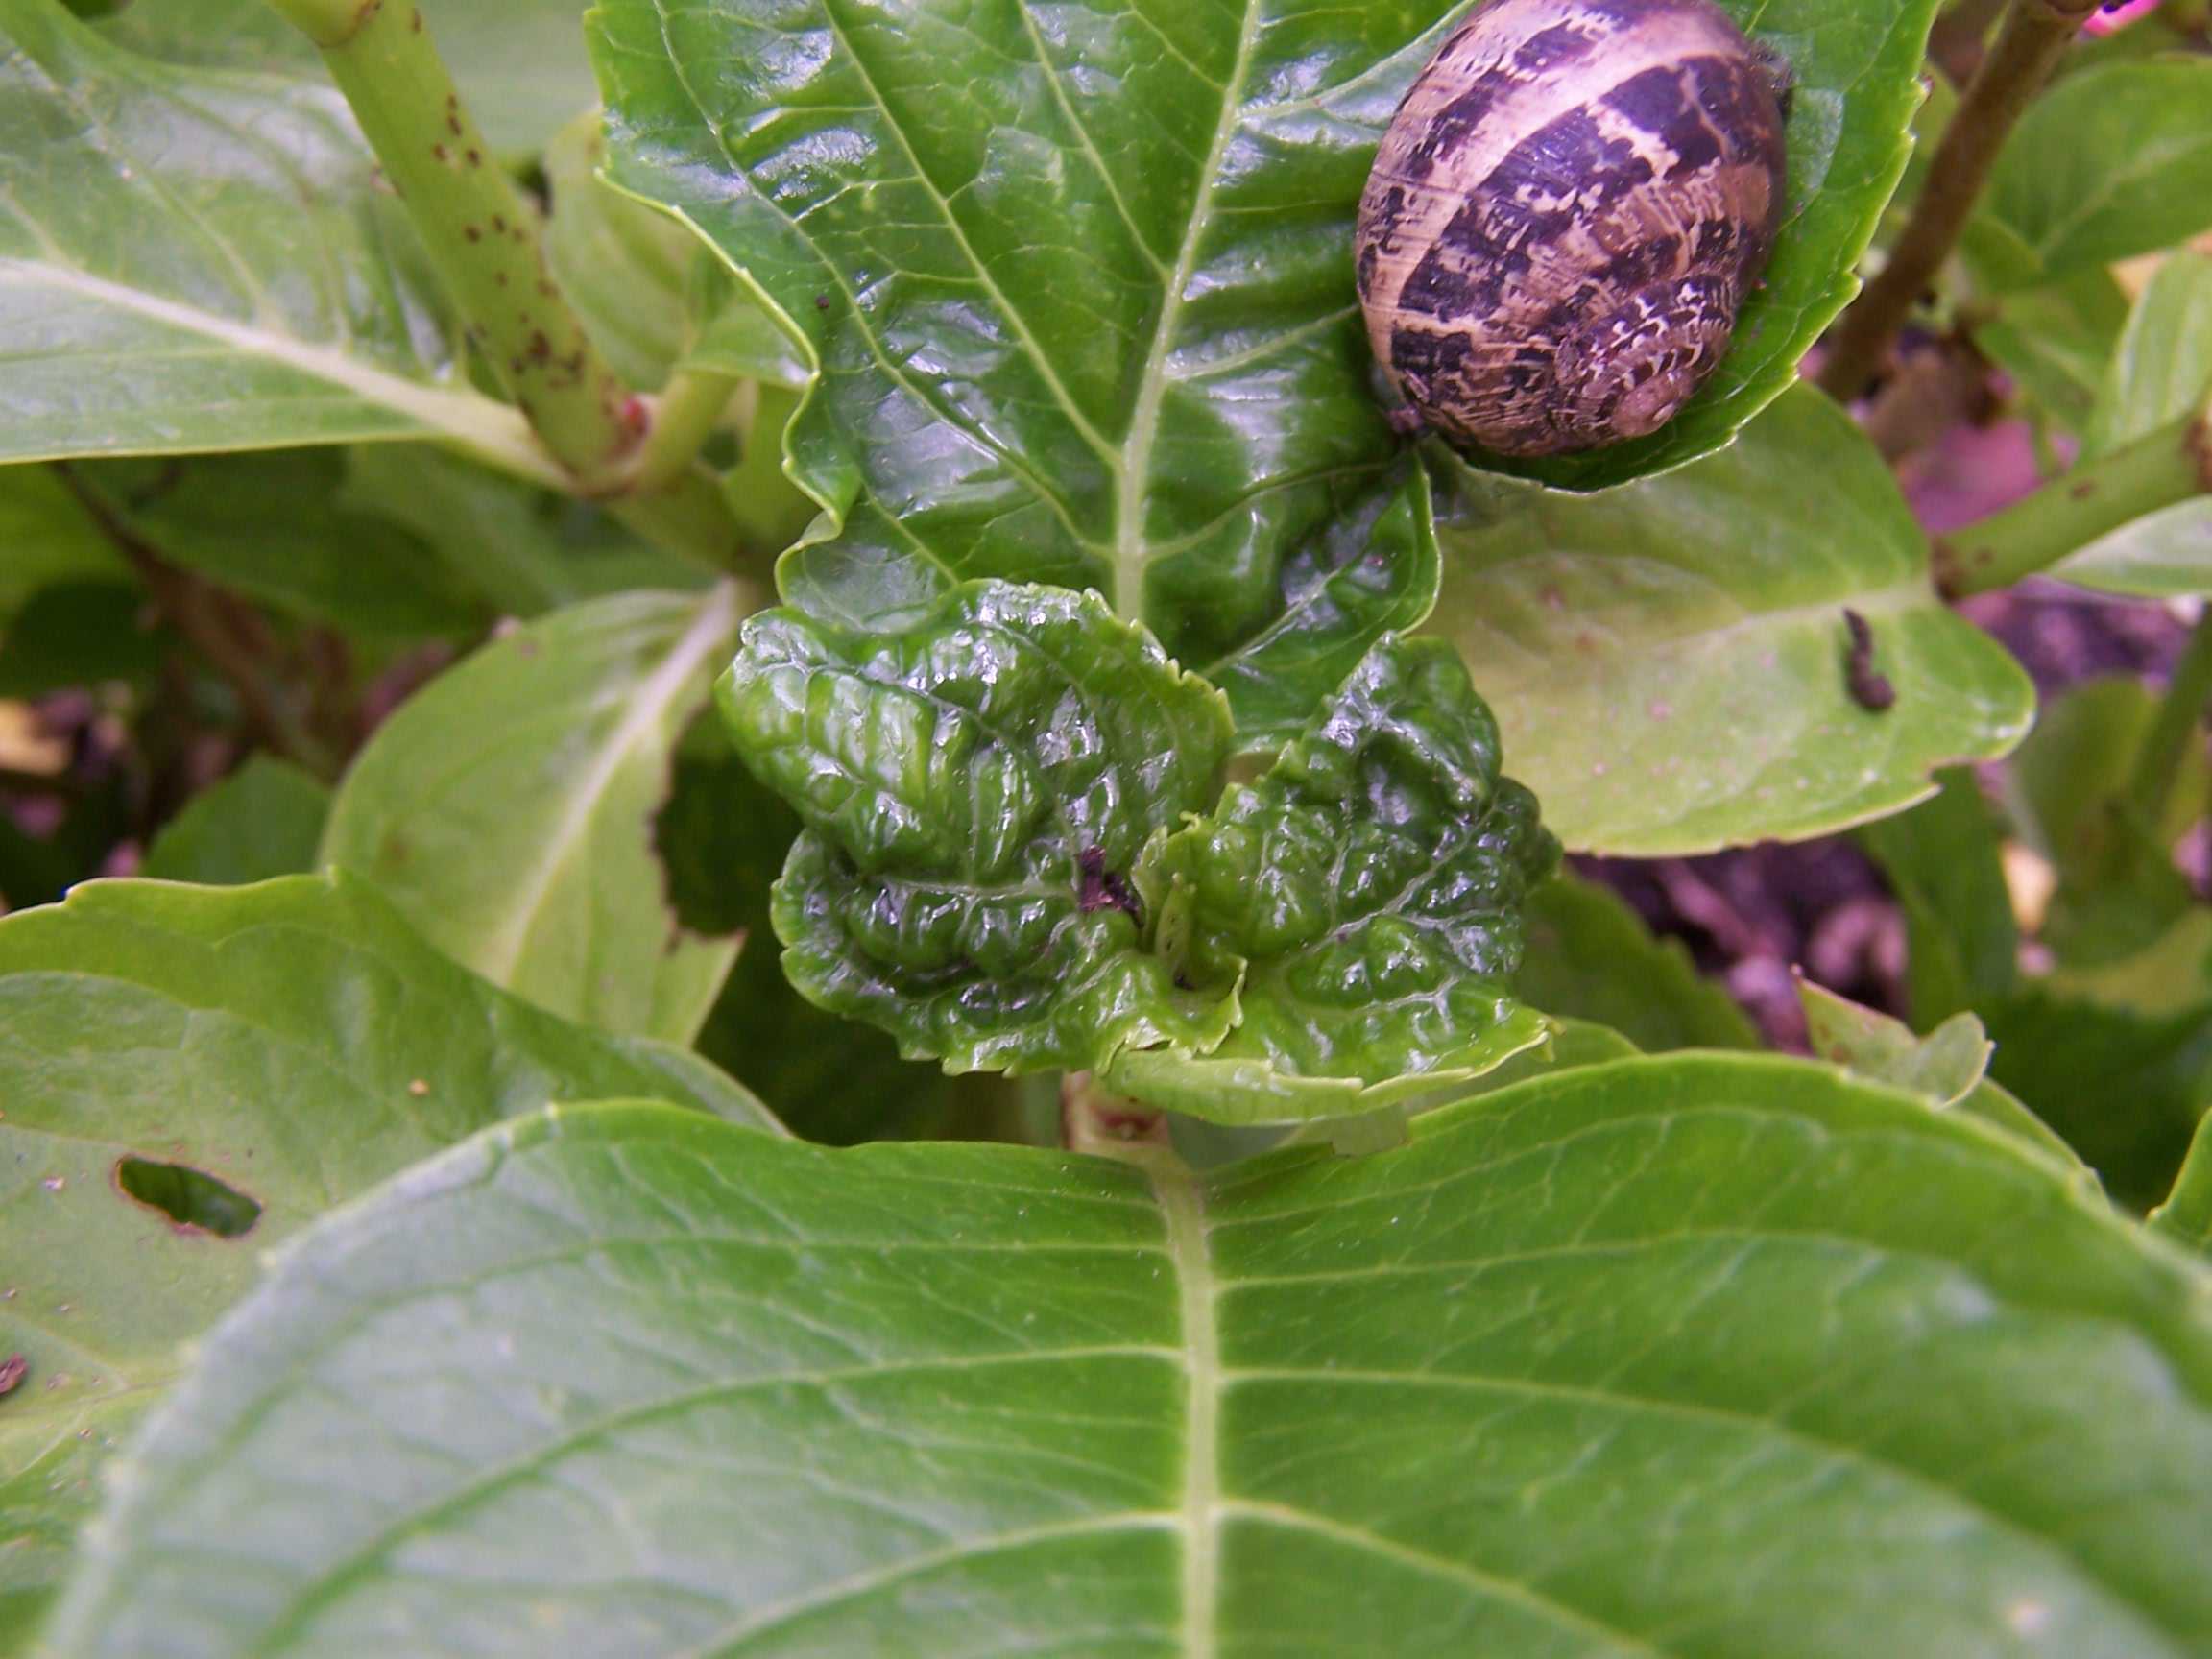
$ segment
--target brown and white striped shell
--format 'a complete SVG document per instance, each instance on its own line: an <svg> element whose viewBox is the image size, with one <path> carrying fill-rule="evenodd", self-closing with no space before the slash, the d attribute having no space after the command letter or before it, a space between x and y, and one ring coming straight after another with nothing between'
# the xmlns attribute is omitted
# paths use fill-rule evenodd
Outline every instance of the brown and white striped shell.
<svg viewBox="0 0 2212 1659"><path fill-rule="evenodd" d="M1450 36L1410 88L1382 141L1358 214L1358 283L1375 352L1401 395L1435 429L1498 453L1524 457L1581 450L1653 432L1674 416L1723 357L1743 300L1769 255L1783 201L1784 130L1770 64L1711 0L1493 0Z"/></svg>

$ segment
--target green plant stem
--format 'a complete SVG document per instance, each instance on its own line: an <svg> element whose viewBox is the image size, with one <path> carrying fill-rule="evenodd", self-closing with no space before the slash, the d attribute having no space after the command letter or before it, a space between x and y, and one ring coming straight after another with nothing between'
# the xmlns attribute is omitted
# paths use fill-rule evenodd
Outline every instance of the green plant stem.
<svg viewBox="0 0 2212 1659"><path fill-rule="evenodd" d="M2128 802L2144 825L2155 826L2164 816L2186 747L2201 727L2208 702L2212 702L2212 610L2199 621L2182 655L2175 666L2160 708L2137 756L2128 786Z"/></svg>
<svg viewBox="0 0 2212 1659"><path fill-rule="evenodd" d="M272 0L276 7L313 36L388 178L405 203L429 254L469 320L469 336L551 453L589 494L615 487L639 432L629 415L629 394L601 357L553 281L541 250L535 210L496 160L462 100L413 0L357 0L350 28L342 27L343 0Z"/></svg>
<svg viewBox="0 0 2212 1659"><path fill-rule="evenodd" d="M1860 397L1882 369L1901 326L1957 245L2006 139L2097 5L2099 0L2013 0L1996 39L1975 71L1933 158L1923 191L1887 262L1867 286L1832 334L1819 383L1831 396L1846 401Z"/></svg>
<svg viewBox="0 0 2212 1659"><path fill-rule="evenodd" d="M657 397L650 400L650 426L633 460L629 475L636 489L648 492L669 487L688 469L729 404L739 381L734 375L712 371L679 369Z"/></svg>
<svg viewBox="0 0 2212 1659"><path fill-rule="evenodd" d="M1959 597L2007 587L2046 569L2103 536L2141 517L2212 489L2212 437L2204 411L2174 421L2131 444L2078 467L2000 512L1936 542L1934 561L1937 587L1949 597Z"/></svg>

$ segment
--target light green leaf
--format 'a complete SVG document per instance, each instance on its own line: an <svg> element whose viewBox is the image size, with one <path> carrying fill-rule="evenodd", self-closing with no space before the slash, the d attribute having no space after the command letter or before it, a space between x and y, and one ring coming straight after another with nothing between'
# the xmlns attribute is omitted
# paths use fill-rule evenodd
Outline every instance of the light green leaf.
<svg viewBox="0 0 2212 1659"><path fill-rule="evenodd" d="M23 1634L60 1569L68 1533L95 1499L91 1465L181 1363L178 1345L197 1335L253 1281L262 1250L339 1201L492 1121L563 1098L621 1093L656 1097L768 1127L753 1098L703 1062L673 1048L594 1033L536 1010L449 965L357 881L299 878L244 888L200 888L141 881L86 883L62 903L0 919L0 1207L8 1241L0 1282L0 1359L21 1353L30 1366L21 1385L0 1400L0 1631ZM260 1208L241 1238L185 1227L125 1190L127 1165L211 1177Z"/></svg>
<svg viewBox="0 0 2212 1659"><path fill-rule="evenodd" d="M1907 924L1909 1001L1914 1026L1926 1031L1949 1016L2008 995L2018 978L2019 929L2003 868L1998 824L1970 769L1960 767L1938 773L1938 793L1910 811L1872 823L1859 832L1860 842L1882 870Z"/></svg>
<svg viewBox="0 0 2212 1659"><path fill-rule="evenodd" d="M1138 885L1180 985L1236 987L1239 1012L1234 1030L1201 1054L1180 1046L1123 1049L1103 1071L1107 1087L1156 1104L1222 1121L1250 1122L1353 1114L1437 1095L1546 1041L1550 1022L1515 998L1509 983L1523 957L1522 908L1527 893L1555 864L1558 845L1538 826L1536 799L1502 772L1496 725L1455 652L1441 640L1389 641L1376 647L1254 785L1231 785L1213 813L1174 834L1140 865Z"/></svg>
<svg viewBox="0 0 2212 1659"><path fill-rule="evenodd" d="M733 282L700 238L681 222L613 188L596 177L605 152L600 116L594 109L566 124L549 145L544 161L554 204L545 248L554 275L592 339L628 384L658 389L679 363L706 359L716 371L798 387L808 377L805 364L784 332Z"/></svg>
<svg viewBox="0 0 2212 1659"><path fill-rule="evenodd" d="M2160 1659L2200 1651L2212 1616L2202 1540L2212 1528L2212 1316L2201 1274L1997 1132L1800 1061L1687 1056L1582 1069L1417 1119L1409 1146L1356 1161L1301 1149L1195 1178L1159 1152L1129 1164L998 1145L810 1147L650 1107L566 1110L496 1130L406 1176L293 1247L141 1440L50 1640L73 1659L424 1647L451 1653L1329 1655L1381 1652L1630 1659L1691 1652L1800 1659L2020 1653Z"/></svg>
<svg viewBox="0 0 2212 1659"><path fill-rule="evenodd" d="M1458 644L1497 713L1514 767L1542 800L1547 823L1570 849L1639 855L1696 853L1758 840L1809 838L1894 811L1931 793L1930 773L1946 763L2005 754L2025 733L2034 709L2032 685L2002 648L1938 602L1929 584L1927 545L1886 465L1846 415L1809 387L1786 396L1729 450L1678 472L1587 498L1455 472L1463 505L1440 526L1448 577L1431 627ZM1847 608L1865 617L1874 638L1873 665L1896 693L1887 709L1863 708L1846 684Z"/></svg>
<svg viewBox="0 0 2212 1659"><path fill-rule="evenodd" d="M1236 653L1300 605L1295 573L1398 455L1377 399L1352 277L1351 228L1375 145L1405 88L1463 7L1433 0L1387 12L1308 13L1266 0L1163 18L1103 7L916 5L893 13L721 0L671 9L642 0L606 0L590 14L615 183L684 214L764 294L806 348L820 379L786 438L794 476L830 511L831 523L785 562L786 596L841 620L902 625L958 579L992 576L1096 587L1193 666ZM1729 8L1793 62L1790 228L1719 381L1663 438L1552 469L1589 486L1714 450L1793 377L1797 361L1850 290L1852 268L1898 170L1932 0L1881 0L1839 16L1828 0L1735 0ZM1377 634L1345 642L1349 662Z"/></svg>
<svg viewBox="0 0 2212 1659"><path fill-rule="evenodd" d="M594 101L576 0L409 0L420 7L482 129L501 150L533 151L544 144L561 125ZM101 33L132 51L172 63L323 79L313 44L264 0L125 0L97 23Z"/></svg>
<svg viewBox="0 0 2212 1659"><path fill-rule="evenodd" d="M289 762L256 753L228 778L196 795L152 842L138 872L142 877L209 885L239 885L314 870L331 792L309 773Z"/></svg>
<svg viewBox="0 0 2212 1659"><path fill-rule="evenodd" d="M776 889L774 916L788 976L811 1001L891 1031L910 1058L941 1058L949 1070L1101 1068L1118 1048L1173 1039L1211 1047L1234 1017L1233 998L1176 986L1171 962L1147 949L1153 926L1134 891L1137 862L1154 837L1212 804L1231 733L1220 693L1174 666L1143 631L1117 619L1094 594L979 582L951 591L922 624L898 634L838 629L787 610L754 617L717 700L749 765L794 806L805 826Z"/></svg>
<svg viewBox="0 0 2212 1659"><path fill-rule="evenodd" d="M9 396L0 408L0 459L191 452L431 434L495 455L505 467L559 482L517 412L469 389L456 362L457 331L395 202L373 187L373 162L335 90L296 80L166 66L123 51L51 0L0 0L0 353L8 362Z"/></svg>
<svg viewBox="0 0 2212 1659"><path fill-rule="evenodd" d="M2212 256L2181 249L2162 261L2135 304L2105 372L2097 406L2084 439L2084 456L2106 454L2200 408L2212 384Z"/></svg>
<svg viewBox="0 0 2212 1659"><path fill-rule="evenodd" d="M2106 269L2095 265L2050 284L2008 292L1981 301L1989 314L1973 325L1974 344L2010 375L2042 411L2066 430L2080 434L2090 421L2130 311L2126 294Z"/></svg>
<svg viewBox="0 0 2212 1659"><path fill-rule="evenodd" d="M2200 495L2145 516L2103 537L2054 565L2047 573L2080 587L2125 596L2152 599L2212 595L2212 500Z"/></svg>
<svg viewBox="0 0 2212 1659"><path fill-rule="evenodd" d="M2131 256L2165 249L2212 225L2212 130L2202 115L2212 105L2212 60L2177 55L2113 64L2064 78L2031 104L2001 154L1965 241L1984 282L1998 289L2032 286Z"/></svg>
<svg viewBox="0 0 2212 1659"><path fill-rule="evenodd" d="M2068 1143L2002 1086L1986 1077L1994 1047L1980 1020L1970 1013L1954 1014L1922 1038L1901 1022L1853 1002L1800 977L1796 986L1813 1052L1864 1078L1925 1097L1936 1110L1952 1110L1990 1124L2038 1149L2068 1171L2085 1175L2092 1190L2096 1180Z"/></svg>
<svg viewBox="0 0 2212 1659"><path fill-rule="evenodd" d="M652 817L667 792L672 752L689 719L707 701L712 671L733 640L739 616L734 591L724 585L702 594L618 594L558 612L500 637L423 688L380 728L341 785L322 849L323 860L369 876L425 937L465 966L545 1008L608 1029L690 1041L728 972L739 941L684 934L666 902L665 877L653 852Z"/></svg>
<svg viewBox="0 0 2212 1659"><path fill-rule="evenodd" d="M1513 979L1515 994L1531 1008L1610 1029L1643 1051L1658 1052L1687 1047L1757 1048L1764 1044L1745 1013L1719 985L1699 975L1680 940L1655 938L1632 909L1608 888L1563 872L1529 894L1525 920L1527 947L1521 970Z"/></svg>
<svg viewBox="0 0 2212 1659"><path fill-rule="evenodd" d="M2164 1203L2152 1212L2148 1219L2151 1227L2212 1260L2212 1115L2201 1120L2175 1186Z"/></svg>

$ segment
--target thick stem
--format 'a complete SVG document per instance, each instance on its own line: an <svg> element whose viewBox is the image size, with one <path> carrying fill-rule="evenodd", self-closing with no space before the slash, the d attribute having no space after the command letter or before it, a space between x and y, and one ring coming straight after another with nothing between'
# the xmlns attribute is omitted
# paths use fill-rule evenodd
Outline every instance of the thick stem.
<svg viewBox="0 0 2212 1659"><path fill-rule="evenodd" d="M1882 369L1898 331L1955 248L2007 137L2097 5L2099 0L2014 0L1996 39L1976 71L1935 155L1922 194L1886 266L1869 283L1832 335L1819 384L1833 396L1845 401L1861 397Z"/></svg>
<svg viewBox="0 0 2212 1659"><path fill-rule="evenodd" d="M679 369L658 396L649 400L650 426L633 460L630 475L634 488L648 492L662 489L676 482L692 464L729 404L738 383L736 376L712 371Z"/></svg>
<svg viewBox="0 0 2212 1659"><path fill-rule="evenodd" d="M595 349L553 280L541 252L536 212L496 159L462 101L414 0L272 0L278 10L314 38L389 180L402 198L433 261L469 320L469 336L544 444L587 493L618 487L624 463L639 434L628 393Z"/></svg>
<svg viewBox="0 0 2212 1659"><path fill-rule="evenodd" d="M2142 824L2154 827L2165 813L2186 747L2201 728L2208 702L2212 702L2212 611L2199 620L2185 650L2174 669L2160 708L2137 756L2128 785L2128 800Z"/></svg>
<svg viewBox="0 0 2212 1659"><path fill-rule="evenodd" d="M2142 517L2212 489L2212 435L2204 411L2168 423L2141 439L2073 469L2007 508L1936 543L1935 567L1938 589L1956 598L2006 587L2047 569L2100 538Z"/></svg>

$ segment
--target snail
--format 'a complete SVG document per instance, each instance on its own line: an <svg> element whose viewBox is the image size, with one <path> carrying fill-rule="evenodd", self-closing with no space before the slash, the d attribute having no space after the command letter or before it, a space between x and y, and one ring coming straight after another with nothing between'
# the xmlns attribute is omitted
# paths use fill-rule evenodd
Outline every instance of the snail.
<svg viewBox="0 0 2212 1659"><path fill-rule="evenodd" d="M1652 433L1671 420L1721 362L1741 306L1771 252L1783 203L1785 71L1774 55L1751 43L1713 0L1493 0L1451 35L1412 84L1384 136L1358 208L1357 282L1377 359L1415 417L1448 436L1509 457L1574 452Z"/></svg>

